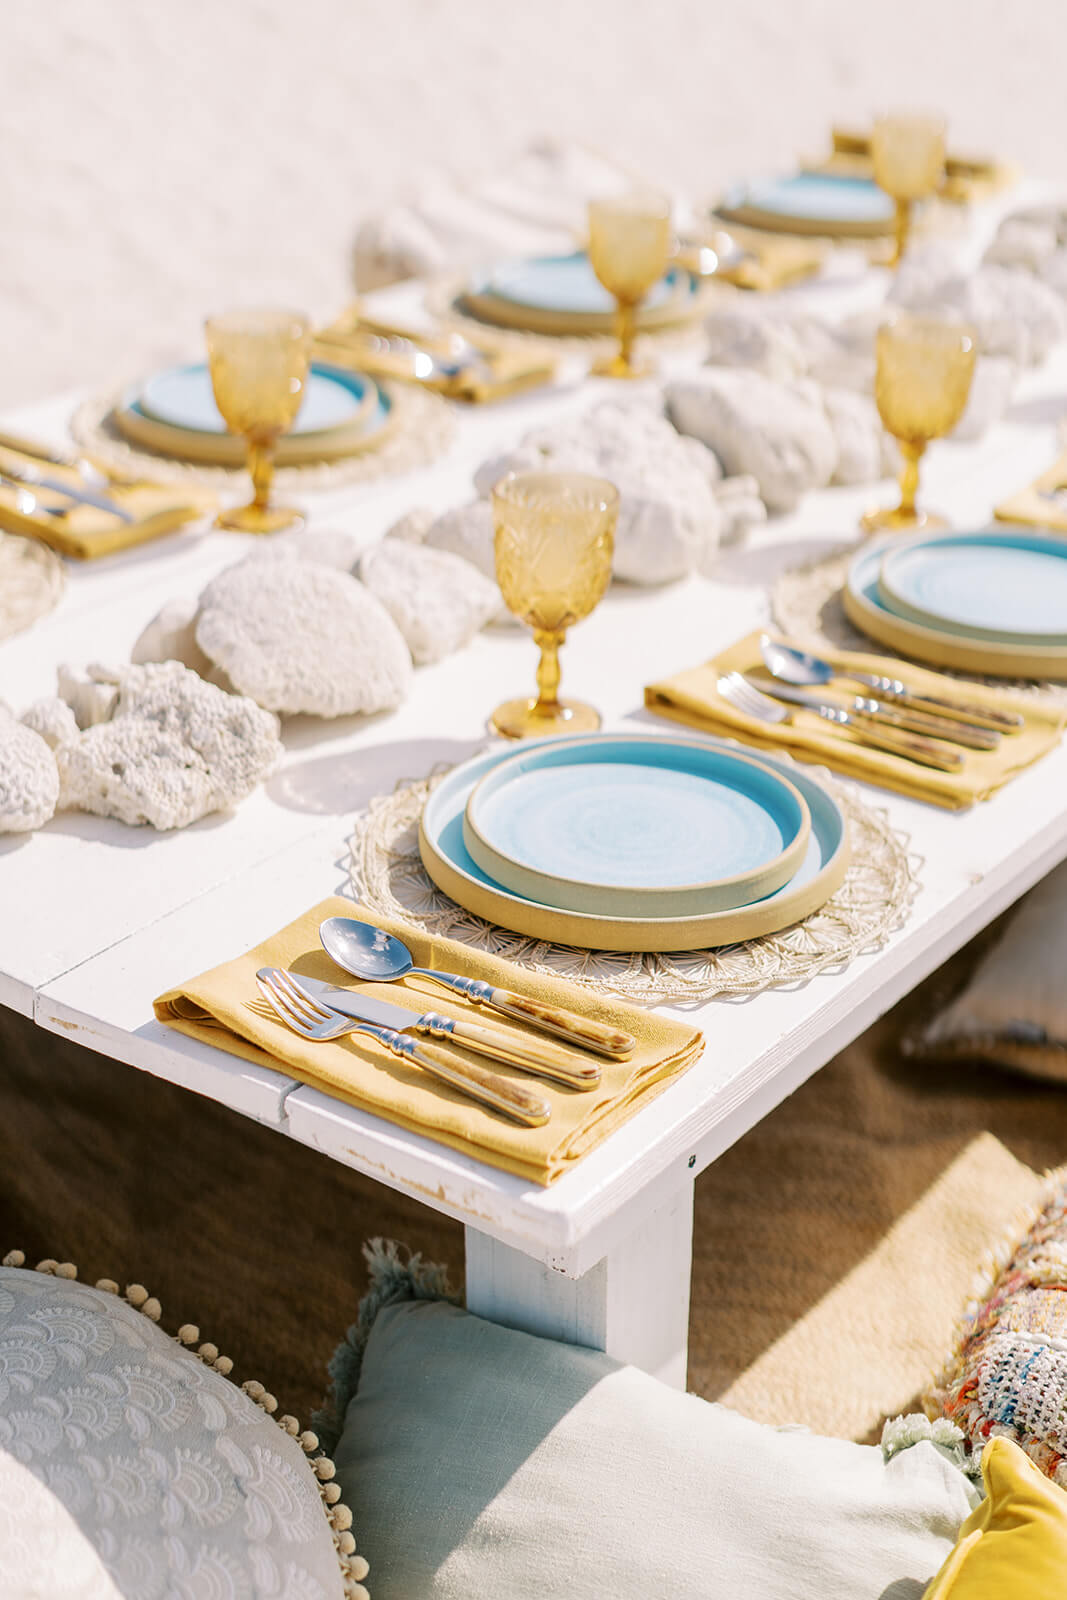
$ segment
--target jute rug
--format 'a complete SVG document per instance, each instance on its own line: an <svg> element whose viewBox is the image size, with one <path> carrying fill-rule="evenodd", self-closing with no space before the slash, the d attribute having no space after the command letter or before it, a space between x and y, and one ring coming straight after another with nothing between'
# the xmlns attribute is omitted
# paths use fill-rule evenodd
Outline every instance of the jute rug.
<svg viewBox="0 0 1067 1600"><path fill-rule="evenodd" d="M966 975L977 954L973 946L807 1083L697 1181L690 1388L779 1422L816 1409L847 1357L851 1372L848 1402L823 1408L815 1420L835 1431L870 1432L882 1402L892 1410L938 1340L949 1306L924 1322L910 1318L897 1247L894 1283L872 1311L872 1284L885 1284L876 1250L897 1223L904 1239L926 1233L920 1202L962 1154L954 1182L965 1198L972 1238L986 1186L991 1240L1031 1191L1029 1174L1067 1161L1067 1091L986 1068L913 1062L898 1051L901 1026L924 1015ZM352 1316L364 1283L360 1243L375 1234L398 1237L463 1277L461 1228L273 1132L177 1088L85 1050L0 1011L0 1251L12 1247L77 1263L82 1277L144 1282L162 1301L169 1323L192 1320L236 1362L239 1377L257 1377L298 1415L306 1415L324 1393L326 1362ZM878 1329L871 1348L908 1353L865 1371L864 1319ZM917 1267L914 1297L929 1296L937 1281L928 1258ZM967 1149L988 1130L1016 1160L988 1143Z"/></svg>

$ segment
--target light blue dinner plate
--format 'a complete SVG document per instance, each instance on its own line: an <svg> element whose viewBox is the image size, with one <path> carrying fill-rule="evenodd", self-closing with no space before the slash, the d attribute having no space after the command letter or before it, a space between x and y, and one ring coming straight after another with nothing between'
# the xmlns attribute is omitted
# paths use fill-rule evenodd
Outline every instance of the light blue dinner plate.
<svg viewBox="0 0 1067 1600"><path fill-rule="evenodd" d="M635 917L696 914L728 909L765 897L786 883L802 861L810 825L807 805L790 782L737 752L712 749L695 739L631 737L599 734L560 745L529 744L495 767L474 789L465 811L464 840L471 857L498 883L526 897L572 911Z"/></svg>
<svg viewBox="0 0 1067 1600"><path fill-rule="evenodd" d="M141 385L135 401L144 415L173 427L195 432L226 433L226 426L216 406L207 363L192 363L157 372ZM311 367L302 405L290 432L294 434L320 432L344 427L355 422L369 411L368 400L373 400L371 381L360 374L315 362Z"/></svg>
<svg viewBox="0 0 1067 1600"><path fill-rule="evenodd" d="M901 617L965 637L1006 644L1067 645L1067 540L1015 529L956 533L918 539L887 550L879 570L879 597L884 605Z"/></svg>
<svg viewBox="0 0 1067 1600"><path fill-rule="evenodd" d="M804 855L793 877L776 892L759 901L728 910L692 915L661 917L614 917L567 911L535 901L502 887L471 858L464 841L464 817L469 796L483 777L514 754L511 749L494 749L453 769L431 793L419 822L420 856L432 881L456 902L486 921L530 937L581 948L627 951L682 951L717 947L767 935L794 924L817 909L841 886L849 863L848 823L834 800L808 770L756 752L743 752L754 762L793 784L808 806L811 824ZM737 753L738 746L708 737L698 741L710 750ZM553 746L564 746L582 735L550 741ZM662 737L647 735L647 743Z"/></svg>
<svg viewBox="0 0 1067 1600"><path fill-rule="evenodd" d="M734 186L723 199L722 209L739 210L743 208L810 224L880 226L890 222L894 214L893 201L871 179L806 172L791 175L759 178Z"/></svg>
<svg viewBox="0 0 1067 1600"><path fill-rule="evenodd" d="M567 255L538 257L501 264L489 271L481 281L478 291L527 309L583 315L613 313L616 301L598 281L586 253L576 252ZM681 274L679 269L672 269L649 292L642 305L645 311L664 304L677 292Z"/></svg>

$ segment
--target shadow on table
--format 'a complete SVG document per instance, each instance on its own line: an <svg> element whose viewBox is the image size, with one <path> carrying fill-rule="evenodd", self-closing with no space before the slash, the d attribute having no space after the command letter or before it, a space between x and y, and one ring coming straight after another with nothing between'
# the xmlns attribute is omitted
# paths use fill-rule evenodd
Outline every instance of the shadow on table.
<svg viewBox="0 0 1067 1600"><path fill-rule="evenodd" d="M716 582L729 586L747 587L768 585L789 569L810 563L839 552L850 542L860 543L858 530L852 540L847 532L839 535L795 540L785 540L769 545L731 547L721 551L709 576Z"/></svg>
<svg viewBox="0 0 1067 1600"><path fill-rule="evenodd" d="M432 738L403 740L319 756L289 764L268 781L267 792L276 803L288 809L324 815L347 815L365 806L374 797L389 792L404 780L426 777L435 767L455 764L472 756L485 741Z"/></svg>
<svg viewBox="0 0 1067 1600"><path fill-rule="evenodd" d="M1067 394L1057 394L1036 396L1013 403L1005 414L1004 420L1008 422L1038 425L1057 425L1067 412Z"/></svg>
<svg viewBox="0 0 1067 1600"><path fill-rule="evenodd" d="M124 849L139 849L194 832L207 832L223 826L234 818L235 808L210 813L184 828L161 831L149 825L128 825L116 823L116 819L78 811L59 812L39 831L66 835L99 844Z"/></svg>

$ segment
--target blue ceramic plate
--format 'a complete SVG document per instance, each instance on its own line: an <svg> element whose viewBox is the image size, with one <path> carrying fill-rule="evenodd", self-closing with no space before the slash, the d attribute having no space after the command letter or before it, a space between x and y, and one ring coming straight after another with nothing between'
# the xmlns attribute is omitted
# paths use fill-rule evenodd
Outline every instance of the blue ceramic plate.
<svg viewBox="0 0 1067 1600"><path fill-rule="evenodd" d="M616 301L599 282L585 253L573 253L568 255L540 257L502 264L489 272L481 283L479 291L523 308L578 314L611 314ZM650 291L642 304L645 310L664 304L676 293L682 275L678 269L672 269Z"/></svg>
<svg viewBox="0 0 1067 1600"><path fill-rule="evenodd" d="M192 363L156 373L141 385L135 401L143 415L173 427L193 432L226 433L226 426L215 404L207 363ZM320 432L348 426L370 411L376 397L373 382L362 375L324 364L313 363L301 408L290 432L294 434Z"/></svg>
<svg viewBox="0 0 1067 1600"><path fill-rule="evenodd" d="M633 918L591 915L544 905L500 886L472 860L463 839L464 816L469 796L483 777L514 754L511 750L492 750L453 769L432 792L420 819L419 846L424 866L432 881L456 902L486 921L533 938L584 948L629 951L679 951L712 948L766 935L788 927L815 911L842 885L849 859L847 824L839 807L808 770L752 751L744 755L797 788L809 808L811 824L804 856L794 876L781 889L762 900L733 909L697 915ZM738 754L737 745L704 738L698 742L712 750ZM641 742L658 743L661 736L647 735ZM550 742L560 747L575 741L566 738Z"/></svg>
<svg viewBox="0 0 1067 1600"><path fill-rule="evenodd" d="M898 615L923 625L944 629L962 636L1006 644L1039 644L1067 646L1067 540L1030 532L1000 530L927 537L887 551L879 570L879 596L883 604Z"/></svg>
<svg viewBox="0 0 1067 1600"><path fill-rule="evenodd" d="M802 172L786 176L759 178L736 186L728 192L722 203L722 209L739 210L743 208L810 224L826 224L830 229L841 224L879 226L890 223L894 214L893 201L870 179L815 173Z"/></svg>
<svg viewBox="0 0 1067 1600"><path fill-rule="evenodd" d="M900 544L892 539L862 547L851 563L841 597L846 615L858 629L896 654L913 658L936 667L1005 678L1067 679L1067 643L1049 645L1032 642L1010 644L953 633L945 627L931 627L898 615L886 605L878 589L883 558Z"/></svg>
<svg viewBox="0 0 1067 1600"><path fill-rule="evenodd" d="M601 735L552 746L532 744L503 761L474 789L466 809L464 840L471 857L504 888L567 910L635 917L683 915L727 909L766 897L787 882L803 860L810 823L807 806L791 783L738 753L709 748L698 740Z"/></svg>

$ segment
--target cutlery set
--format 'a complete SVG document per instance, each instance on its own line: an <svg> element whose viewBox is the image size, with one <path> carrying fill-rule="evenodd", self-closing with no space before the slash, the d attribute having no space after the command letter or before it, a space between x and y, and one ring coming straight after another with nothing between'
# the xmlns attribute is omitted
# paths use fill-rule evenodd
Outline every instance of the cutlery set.
<svg viewBox="0 0 1067 1600"><path fill-rule="evenodd" d="M1018 733L1024 725L1022 716L950 698L913 694L901 680L878 674L840 671L829 662L763 634L759 645L765 673L726 672L717 681L720 695L742 713L770 725L790 721L794 705L810 710L860 743L945 772L960 771L965 761L961 750L994 751L1003 734ZM876 694L823 698L816 690L836 687L836 680L874 690Z"/></svg>
<svg viewBox="0 0 1067 1600"><path fill-rule="evenodd" d="M440 1044L452 1045L580 1091L595 1089L603 1076L600 1064L544 1040L516 1038L505 1031L432 1011L416 1013L364 993L271 966L257 971L259 991L280 1019L300 1036L321 1043L355 1032L373 1037L397 1057L418 1066L472 1098L528 1127L544 1125L552 1111L547 1101ZM323 947L337 965L365 981L401 981L410 976L431 980L470 1000L605 1057L621 1061L631 1056L637 1041L628 1034L530 998L461 975L415 967L407 947L396 937L358 919L334 917L323 922L319 931Z"/></svg>

